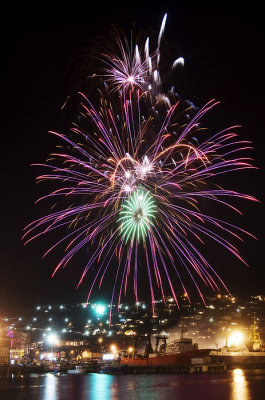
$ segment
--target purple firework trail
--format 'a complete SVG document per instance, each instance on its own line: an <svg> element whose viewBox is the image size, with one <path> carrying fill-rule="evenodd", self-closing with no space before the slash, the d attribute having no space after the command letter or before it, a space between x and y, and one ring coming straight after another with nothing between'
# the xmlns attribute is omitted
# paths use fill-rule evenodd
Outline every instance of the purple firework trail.
<svg viewBox="0 0 265 400"><path fill-rule="evenodd" d="M238 127L234 126L210 136L200 125L201 118L218 103L212 99L196 113L191 109L184 111L193 116L183 124L179 122L183 113L181 101L177 101L172 91L163 92L159 70L161 41L166 21L166 15L162 23L156 50L151 54L147 37L144 46L130 44L123 38L117 37L119 54L104 54L100 56L103 66L101 72L94 74L103 83L98 107L94 107L90 100L81 92L80 119L67 135L51 132L65 143L65 147L54 153L46 164L37 164L46 168L47 172L38 177L38 181L52 181L58 188L37 201L52 198L56 203L51 213L29 224L25 229L25 243L64 226L68 233L63 236L46 251L45 256L60 245L65 245L65 254L53 272L65 267L83 247L90 246L93 250L87 261L78 285L82 283L86 274L96 266L96 272L90 285L88 300L96 283L100 286L111 264L116 266L111 304L116 293L120 304L122 293L126 293L129 277L132 271L136 301L138 301L138 280L139 258L146 268L153 307L155 298L155 287L159 289L165 301L165 279L177 304L176 278L180 284L180 292L189 298L182 276L184 269L204 301L201 287L202 283L219 292L221 287L227 289L221 278L197 248L196 243L204 243L205 238L209 238L221 245L244 263L236 247L228 241L227 236L242 241L242 236L250 234L237 226L202 211L202 205L212 203L240 212L230 201L235 198L257 201L252 196L223 188L213 183L218 175L252 168L251 159L243 156L242 151L252 148L250 142L240 140L236 132ZM181 57L173 62L173 68L184 65Z"/></svg>

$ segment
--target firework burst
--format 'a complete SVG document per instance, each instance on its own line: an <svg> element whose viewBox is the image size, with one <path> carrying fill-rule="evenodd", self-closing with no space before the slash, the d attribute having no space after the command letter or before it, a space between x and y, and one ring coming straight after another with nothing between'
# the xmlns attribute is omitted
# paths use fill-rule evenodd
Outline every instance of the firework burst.
<svg viewBox="0 0 265 400"><path fill-rule="evenodd" d="M147 192L142 191L137 188L122 205L122 209L120 212L120 217L117 221L121 221L121 233L123 237L126 236L128 242L129 238L132 243L137 239L139 243L140 239L145 239L153 224L152 221L155 215L155 203L152 196Z"/></svg>
<svg viewBox="0 0 265 400"><path fill-rule="evenodd" d="M67 265L72 258L88 245L92 250L79 282L79 286L92 268L96 266L96 272L90 284L88 300L95 285L100 287L108 269L116 265L111 303L116 292L120 303L122 292L126 293L129 276L133 269L134 293L138 300L138 282L139 252L143 256L149 282L153 308L155 299L154 287L158 287L164 299L167 285L177 303L177 293L188 295L182 276L184 269L203 299L200 282L218 291L225 285L217 273L198 249L196 243L202 244L207 237L220 244L243 262L238 250L227 236L242 241L242 235L251 235L235 225L201 211L204 201L230 208L236 212L241 212L231 203L231 199L240 198L255 201L251 196L216 186L213 180L219 175L253 167L250 159L240 155L242 151L251 148L250 142L240 140L236 132L237 126L226 129L211 136L207 135L200 125L201 118L218 103L213 100L196 112L188 111L191 115L188 123L180 124L181 104L175 101L172 105L168 95L159 91L159 74L160 46L166 20L165 16L158 38L158 45L154 54L149 54L148 39L143 47L144 58L137 45L132 52L119 41L122 56L104 55L107 66L103 77L111 89L105 97L103 89L98 109L81 93L80 123L74 125L69 135L51 132L66 143L65 149L52 154L47 164L38 164L47 169L46 173L38 177L38 181L46 180L57 184L56 190L39 199L56 199L56 203L51 213L28 225L24 236L26 243L37 237L65 227L68 233L46 251L45 256L59 246L64 246L66 253L56 267L54 273ZM161 97L167 106L160 111L159 105ZM155 97L149 95L155 81L156 85ZM173 63L183 65L183 59L179 58Z"/></svg>

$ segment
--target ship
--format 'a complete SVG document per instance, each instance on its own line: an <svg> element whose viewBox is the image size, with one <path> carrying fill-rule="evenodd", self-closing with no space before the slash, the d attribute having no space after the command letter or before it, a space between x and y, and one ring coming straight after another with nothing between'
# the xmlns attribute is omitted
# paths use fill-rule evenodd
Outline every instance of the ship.
<svg viewBox="0 0 265 400"><path fill-rule="evenodd" d="M249 337L247 341L246 340L246 345L249 351L252 351L265 352L265 345L260 336L260 334L258 328L256 324L256 317L254 314L253 322L254 323L250 325L249 330Z"/></svg>
<svg viewBox="0 0 265 400"><path fill-rule="evenodd" d="M237 345L228 346L227 344L220 349L216 350L212 350L209 354L215 362L224 362L228 368L234 368L238 367L243 368L265 368L265 348L264 343L261 338L258 328L256 324L256 317L254 316L253 324L249 325L249 332L248 337L245 341L245 343L241 343Z"/></svg>
<svg viewBox="0 0 265 400"><path fill-rule="evenodd" d="M179 373L182 367L187 368L189 371L198 368L203 371L204 366L209 371L213 369L218 372L220 366L224 366L222 372L230 368L265 368L265 356L264 345L261 339L254 318L254 324L250 325L248 342L239 346L225 346L220 349L199 349L197 343L193 343L193 339L184 337L184 331L182 328L180 338L167 344L168 334L163 331L159 334L155 335L156 343L154 352L150 352L147 356L139 356L131 358L121 358L121 364L126 363L129 367L133 367L155 369L160 367L165 369L170 368L180 368Z"/></svg>
<svg viewBox="0 0 265 400"><path fill-rule="evenodd" d="M129 365L127 366L144 367L157 367L159 366L164 367L187 366L191 365L191 359L194 355L201 357L208 355L209 351L201 350L198 349L198 343L193 343L193 339L184 337L184 333L186 330L182 328L179 339L174 340L167 344L168 337L169 335L164 331L159 333L154 336L156 340L155 351L150 353L146 356L141 357L141 356L130 358L122 358L120 363Z"/></svg>

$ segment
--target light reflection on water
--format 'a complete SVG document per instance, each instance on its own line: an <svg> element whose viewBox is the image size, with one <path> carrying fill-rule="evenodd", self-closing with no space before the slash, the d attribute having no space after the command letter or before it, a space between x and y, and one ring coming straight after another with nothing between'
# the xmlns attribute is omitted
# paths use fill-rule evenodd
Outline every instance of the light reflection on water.
<svg viewBox="0 0 265 400"><path fill-rule="evenodd" d="M92 400L110 400L113 398L112 395L113 389L116 389L112 386L114 385L114 380L112 375L96 374L90 374L90 395L89 399Z"/></svg>
<svg viewBox="0 0 265 400"><path fill-rule="evenodd" d="M240 369L234 369L233 372L232 392L232 396L231 399L234 400L251 400L250 394L249 391L248 383L246 380L244 371Z"/></svg>
<svg viewBox="0 0 265 400"><path fill-rule="evenodd" d="M176 400L188 400L192 399L201 400L264 400L265 384L265 370L257 370L245 371L237 369L230 373L213 375L203 374L186 375L148 374L114 376L101 374L91 374L69 375L65 374L58 376L49 373L25 375L23 379L5 380L0 380L0 399L7 400Z"/></svg>
<svg viewBox="0 0 265 400"><path fill-rule="evenodd" d="M44 388L43 399L52 400L57 400L57 390L58 378L55 376L49 373L48 372L45 376L45 384Z"/></svg>

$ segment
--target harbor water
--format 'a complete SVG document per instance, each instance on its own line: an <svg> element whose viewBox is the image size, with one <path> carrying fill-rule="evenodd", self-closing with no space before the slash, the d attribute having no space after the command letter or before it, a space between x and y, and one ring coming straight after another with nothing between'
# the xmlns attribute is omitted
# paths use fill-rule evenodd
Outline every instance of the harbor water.
<svg viewBox="0 0 265 400"><path fill-rule="evenodd" d="M225 374L209 375L170 375L166 374L122 375L110 375L97 373L74 375L63 374L58 376L50 373L42 374L31 374L16 379L0 380L0 400L7 400L124 400L166 400L170 399L185 400L195 399L212 400L263 400L265 391L265 370L245 370L237 369Z"/></svg>

